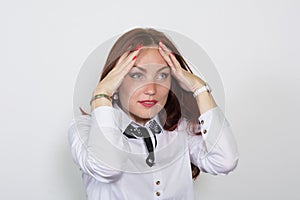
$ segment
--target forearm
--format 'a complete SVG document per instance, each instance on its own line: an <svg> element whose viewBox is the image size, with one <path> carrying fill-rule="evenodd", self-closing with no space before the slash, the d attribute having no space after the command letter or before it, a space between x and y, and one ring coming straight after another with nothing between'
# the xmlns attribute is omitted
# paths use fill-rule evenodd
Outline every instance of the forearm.
<svg viewBox="0 0 300 200"><path fill-rule="evenodd" d="M92 101L91 104L91 112L95 109L101 106L107 106L112 107L112 101L104 97L100 98L98 98ZM93 96L100 94L104 94L108 96L111 96L111 94L104 89L102 87L101 89L97 88L96 88L93 94Z"/></svg>
<svg viewBox="0 0 300 200"><path fill-rule="evenodd" d="M200 112L200 114L202 114L211 109L217 106L217 105L211 93L205 91L196 96L196 100L198 105L198 108ZM204 84L204 83L199 83L197 87L195 88L200 88L205 85Z"/></svg>

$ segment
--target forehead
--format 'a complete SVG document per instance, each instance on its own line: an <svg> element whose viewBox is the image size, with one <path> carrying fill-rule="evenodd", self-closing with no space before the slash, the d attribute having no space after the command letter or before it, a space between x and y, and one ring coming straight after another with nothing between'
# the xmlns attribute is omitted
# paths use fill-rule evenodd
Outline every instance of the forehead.
<svg viewBox="0 0 300 200"><path fill-rule="evenodd" d="M165 61L161 55L158 50L158 48L147 47L142 49L141 50L138 56L137 57L135 64L137 65L141 65L154 64L167 65L166 61Z"/></svg>

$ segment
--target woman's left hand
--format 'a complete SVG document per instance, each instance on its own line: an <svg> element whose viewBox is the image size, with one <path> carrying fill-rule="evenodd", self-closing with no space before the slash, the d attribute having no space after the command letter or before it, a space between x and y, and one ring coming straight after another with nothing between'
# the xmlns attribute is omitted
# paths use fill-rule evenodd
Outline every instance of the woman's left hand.
<svg viewBox="0 0 300 200"><path fill-rule="evenodd" d="M169 49L161 42L159 42L159 51L162 56L171 68L172 73L179 83L179 84L183 89L187 91L194 92L196 88L202 87L205 83L202 79L195 75L183 69L178 61L175 56L173 52Z"/></svg>

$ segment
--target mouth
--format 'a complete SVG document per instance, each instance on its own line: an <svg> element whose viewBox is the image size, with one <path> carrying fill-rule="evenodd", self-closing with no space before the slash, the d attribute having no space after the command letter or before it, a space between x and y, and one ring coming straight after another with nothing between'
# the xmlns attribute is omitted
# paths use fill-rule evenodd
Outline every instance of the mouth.
<svg viewBox="0 0 300 200"><path fill-rule="evenodd" d="M138 103L139 103L145 107L149 108L150 107L154 106L157 102L156 100L145 100L141 101L138 101Z"/></svg>

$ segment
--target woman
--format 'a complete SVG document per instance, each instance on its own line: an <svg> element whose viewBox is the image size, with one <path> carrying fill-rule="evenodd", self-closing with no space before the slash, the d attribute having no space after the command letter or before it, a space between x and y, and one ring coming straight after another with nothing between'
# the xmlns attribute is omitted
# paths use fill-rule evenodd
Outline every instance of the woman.
<svg viewBox="0 0 300 200"><path fill-rule="evenodd" d="M136 28L124 34L116 41L109 54L100 79L91 100L91 115L84 115L73 121L69 129L69 137L73 158L82 171L88 199L130 200L151 199L194 199L193 180L198 176L200 171L215 174L227 174L237 166L238 158L235 142L229 125L222 112L213 99L209 86L199 76L194 75L181 55L174 45L163 33L153 29L146 29Z"/></svg>

